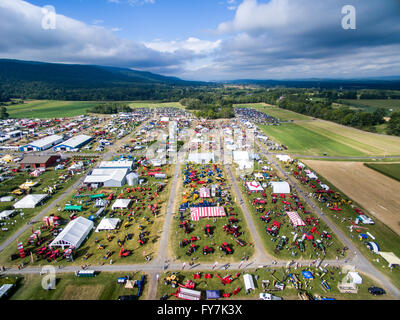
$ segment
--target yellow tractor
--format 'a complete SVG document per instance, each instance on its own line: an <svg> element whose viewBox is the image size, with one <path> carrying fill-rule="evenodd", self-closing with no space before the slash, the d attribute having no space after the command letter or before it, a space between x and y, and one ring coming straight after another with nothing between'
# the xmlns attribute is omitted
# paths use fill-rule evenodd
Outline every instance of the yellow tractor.
<svg viewBox="0 0 400 320"><path fill-rule="evenodd" d="M97 248L98 250L102 250L106 247L102 244L99 244Z"/></svg>
<svg viewBox="0 0 400 320"><path fill-rule="evenodd" d="M166 285L170 285L174 288L176 288L178 285L178 279L176 275L174 274L172 274L172 275L165 278L164 279L164 284Z"/></svg>

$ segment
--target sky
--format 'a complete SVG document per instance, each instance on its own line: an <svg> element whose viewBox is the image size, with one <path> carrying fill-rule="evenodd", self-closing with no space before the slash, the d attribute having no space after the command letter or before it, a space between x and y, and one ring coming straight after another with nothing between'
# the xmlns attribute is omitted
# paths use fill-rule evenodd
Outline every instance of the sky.
<svg viewBox="0 0 400 320"><path fill-rule="evenodd" d="M93 64L123 67L146 71L193 80L275 79L334 78L356 78L400 75L400 0L179 0L0 0L0 58L4 58L63 63ZM347 18L349 11L341 11L345 5L352 5L355 11L353 29L343 29L342 20Z"/></svg>

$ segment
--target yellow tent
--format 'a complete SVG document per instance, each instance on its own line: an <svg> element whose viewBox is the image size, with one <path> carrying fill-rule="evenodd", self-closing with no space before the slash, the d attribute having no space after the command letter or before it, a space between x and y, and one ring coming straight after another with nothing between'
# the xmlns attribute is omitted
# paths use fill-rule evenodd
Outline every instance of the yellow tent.
<svg viewBox="0 0 400 320"><path fill-rule="evenodd" d="M10 155L5 155L5 156L1 158L1 160L8 163L12 161L13 161L13 157Z"/></svg>

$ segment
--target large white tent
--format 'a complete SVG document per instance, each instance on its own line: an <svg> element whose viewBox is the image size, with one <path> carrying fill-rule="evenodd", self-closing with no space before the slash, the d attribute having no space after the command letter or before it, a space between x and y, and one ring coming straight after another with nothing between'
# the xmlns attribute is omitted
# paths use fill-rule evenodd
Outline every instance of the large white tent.
<svg viewBox="0 0 400 320"><path fill-rule="evenodd" d="M190 153L188 157L188 162L192 162L198 164L207 164L211 162L209 161L213 162L215 161L214 157L214 153Z"/></svg>
<svg viewBox="0 0 400 320"><path fill-rule="evenodd" d="M0 214L0 220L3 220L8 219L14 214L15 210L3 210Z"/></svg>
<svg viewBox="0 0 400 320"><path fill-rule="evenodd" d="M44 200L48 195L46 194L31 194L26 196L14 204L14 208L34 208Z"/></svg>
<svg viewBox="0 0 400 320"><path fill-rule="evenodd" d="M277 157L276 158L279 160L283 162L290 161L293 159L288 155L283 155L279 154L275 156Z"/></svg>
<svg viewBox="0 0 400 320"><path fill-rule="evenodd" d="M97 227L95 232L98 232L104 230L112 230L116 229L118 225L121 221L119 218L103 218Z"/></svg>
<svg viewBox="0 0 400 320"><path fill-rule="evenodd" d="M112 206L112 210L117 209L124 209L128 208L131 201L131 199L117 199Z"/></svg>
<svg viewBox="0 0 400 320"><path fill-rule="evenodd" d="M65 247L73 247L76 249L81 245L88 235L93 228L93 223L92 221L82 217L77 217L77 218L68 223L68 224L65 228L50 244L51 247L61 247L64 251Z"/></svg>
<svg viewBox="0 0 400 320"><path fill-rule="evenodd" d="M252 275L250 274L244 274L243 277L246 292L250 292L251 290L255 290L255 287Z"/></svg>
<svg viewBox="0 0 400 320"><path fill-rule="evenodd" d="M400 267L400 258L399 258L392 252L379 252L380 255L389 263L389 267L393 266L394 265L399 265Z"/></svg>
<svg viewBox="0 0 400 320"><path fill-rule="evenodd" d="M280 194L286 194L290 193L290 185L286 182L271 182L272 187L273 189L273 193Z"/></svg>

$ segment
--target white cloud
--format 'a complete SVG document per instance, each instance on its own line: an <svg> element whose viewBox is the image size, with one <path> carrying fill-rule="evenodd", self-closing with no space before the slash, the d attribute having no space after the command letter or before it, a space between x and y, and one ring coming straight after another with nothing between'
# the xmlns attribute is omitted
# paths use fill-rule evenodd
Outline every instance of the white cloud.
<svg viewBox="0 0 400 320"><path fill-rule="evenodd" d="M191 51L197 54L209 53L213 51L219 47L221 43L221 40L214 41L201 40L197 38L191 37L186 40L180 41L163 41L159 40L150 42L143 43L149 48L162 52L168 52L173 53L182 50L186 50Z"/></svg>

